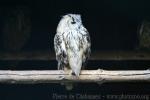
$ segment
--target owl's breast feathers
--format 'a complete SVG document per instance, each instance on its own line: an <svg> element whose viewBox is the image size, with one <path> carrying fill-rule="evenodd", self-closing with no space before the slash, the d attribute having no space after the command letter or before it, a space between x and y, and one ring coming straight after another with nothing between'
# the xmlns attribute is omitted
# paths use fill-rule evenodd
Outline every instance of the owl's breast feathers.
<svg viewBox="0 0 150 100"><path fill-rule="evenodd" d="M68 34L62 36L66 36L64 38L66 50L69 64L73 72L74 72L78 77L82 66L82 64L83 66L89 56L90 52L90 37L89 39L88 33L84 33L84 31L75 31L73 30L68 33Z"/></svg>
<svg viewBox="0 0 150 100"><path fill-rule="evenodd" d="M90 39L89 34L85 31L69 31L68 33L56 34L55 39L53 40L55 40L54 44L55 46L56 56L57 60L63 64L65 65L62 67L65 67L68 63L70 67L74 73L75 73L78 77L82 66L83 64L84 66L84 64L88 58L90 54Z"/></svg>

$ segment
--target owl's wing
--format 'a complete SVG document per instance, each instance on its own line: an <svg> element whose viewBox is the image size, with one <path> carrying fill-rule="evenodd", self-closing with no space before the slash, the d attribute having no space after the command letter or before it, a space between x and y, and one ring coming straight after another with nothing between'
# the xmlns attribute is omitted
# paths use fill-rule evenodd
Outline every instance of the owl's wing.
<svg viewBox="0 0 150 100"><path fill-rule="evenodd" d="M58 68L59 70L63 70L65 66L68 62L67 60L67 56L65 44L65 40L63 39L63 35L59 34L56 34L54 38L54 46L56 55L56 59L58 62Z"/></svg>
<svg viewBox="0 0 150 100"><path fill-rule="evenodd" d="M89 33L86 28L83 28L82 35L83 33L83 41L84 49L83 47L84 52L83 57L83 68L86 64L86 63L90 56L91 52L91 42Z"/></svg>

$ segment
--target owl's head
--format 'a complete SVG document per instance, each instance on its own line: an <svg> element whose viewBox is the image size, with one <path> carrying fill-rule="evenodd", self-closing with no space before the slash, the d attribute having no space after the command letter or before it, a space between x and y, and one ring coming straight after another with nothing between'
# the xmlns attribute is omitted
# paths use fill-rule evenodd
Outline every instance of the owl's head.
<svg viewBox="0 0 150 100"><path fill-rule="evenodd" d="M71 24L73 25L77 23L81 23L81 15L77 14L68 14L63 16L63 20L69 21L68 22L68 24ZM71 23L69 23L69 22L70 22Z"/></svg>
<svg viewBox="0 0 150 100"><path fill-rule="evenodd" d="M64 15L61 20L58 26L60 28L66 28L64 29L68 28L71 29L75 29L79 28L82 24L81 17L81 15L77 14L66 14L68 15Z"/></svg>

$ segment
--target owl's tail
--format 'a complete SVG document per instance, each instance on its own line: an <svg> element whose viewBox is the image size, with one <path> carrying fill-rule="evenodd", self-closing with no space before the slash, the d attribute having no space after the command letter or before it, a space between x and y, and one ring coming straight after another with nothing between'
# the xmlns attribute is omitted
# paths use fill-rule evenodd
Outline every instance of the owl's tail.
<svg viewBox="0 0 150 100"><path fill-rule="evenodd" d="M82 64L82 54L81 53L78 53L70 55L69 62L69 64L71 68L73 73L77 76L79 76L81 70Z"/></svg>

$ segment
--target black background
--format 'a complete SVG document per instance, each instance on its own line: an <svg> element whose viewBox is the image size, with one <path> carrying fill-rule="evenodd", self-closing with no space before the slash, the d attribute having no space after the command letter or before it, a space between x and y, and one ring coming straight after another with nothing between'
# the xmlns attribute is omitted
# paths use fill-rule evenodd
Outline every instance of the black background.
<svg viewBox="0 0 150 100"><path fill-rule="evenodd" d="M138 44L138 36L137 31L139 26L143 20L150 20L150 2L145 0L46 0L48 1L42 0L41 1L35 0L36 1L30 0L15 0L11 1L7 0L0 0L0 8L3 12L0 17L0 28L2 33L3 26L3 22L5 19L5 14L7 13L7 9L14 8L17 6L29 6L31 13L32 29L31 36L28 42L22 50L28 50L32 51L37 50L46 50L53 51L53 39L56 32L56 28L58 23L61 18L61 16L70 13L74 13L81 14L84 26L87 28L90 34L92 43L92 50L133 50ZM64 87L59 84L48 84L26 85L12 85L0 84L0 100L11 100L9 99L18 100L48 100L55 99L52 97L53 93L68 95L71 94L87 94L103 95L102 99L106 100L105 96L112 94L117 94L122 95L120 94L130 95L134 94L139 95L150 95L150 88L149 83L139 82L130 83L107 83L100 85L93 83L89 83L87 84L83 83L76 85L72 91L66 91ZM150 62L148 61L90 61L88 66L103 66L100 68L109 69L124 69L122 70L131 69L145 69L149 68ZM56 69L57 63L56 61L24 61L20 62L18 66L14 68L9 66L10 62L12 65L12 61L0 61L0 65L6 67L1 67L1 69L35 69L39 70L44 69ZM96 69L99 67L89 67L86 69ZM4 50L2 45L0 42L1 50Z"/></svg>
<svg viewBox="0 0 150 100"><path fill-rule="evenodd" d="M14 0L12 1L6 0L0 2L0 7L3 12L0 17L1 17L1 26L3 26L3 21L6 20L5 17L7 13L7 12L10 8L14 8L18 6L25 6L29 7L31 13L30 13L32 24L32 29L30 41L26 45L23 49L48 49L53 50L53 39L56 32L56 29L57 25L61 18L61 16L66 14L71 13L81 14L84 26L87 28L91 36L92 42L92 48L93 50L97 49L102 50L123 49L123 50L132 49L137 45L138 41L138 36L137 31L139 26L143 20L149 20L150 16L149 12L150 6L149 7L150 2L145 0L139 1L141 0L131 0L133 1L127 0L122 0L124 1L116 0L96 0L92 1L88 0L47 0L40 1L36 0L35 1L31 0L23 0L25 1Z"/></svg>

